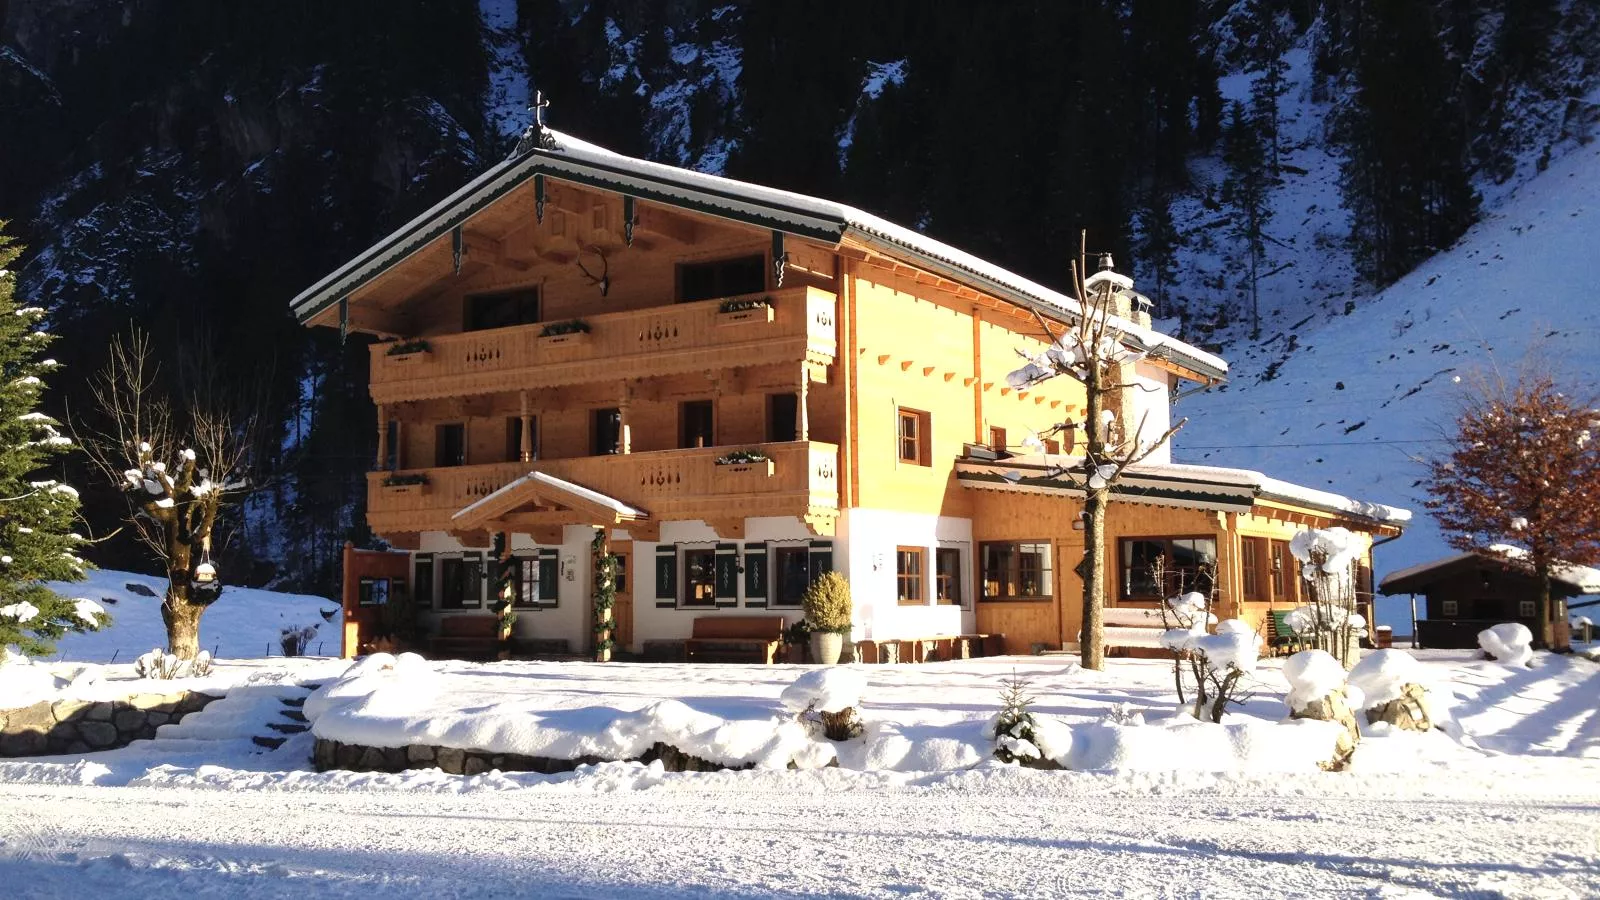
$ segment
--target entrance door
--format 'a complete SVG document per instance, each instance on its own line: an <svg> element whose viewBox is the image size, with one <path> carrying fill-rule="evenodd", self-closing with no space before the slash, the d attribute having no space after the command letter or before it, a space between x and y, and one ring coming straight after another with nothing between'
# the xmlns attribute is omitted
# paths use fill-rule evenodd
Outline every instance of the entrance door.
<svg viewBox="0 0 1600 900"><path fill-rule="evenodd" d="M616 649L623 652L631 651L634 644L634 606L632 589L633 585L632 576L632 541L614 543L611 550L618 558L618 566L616 592L613 614L617 632L615 639Z"/></svg>

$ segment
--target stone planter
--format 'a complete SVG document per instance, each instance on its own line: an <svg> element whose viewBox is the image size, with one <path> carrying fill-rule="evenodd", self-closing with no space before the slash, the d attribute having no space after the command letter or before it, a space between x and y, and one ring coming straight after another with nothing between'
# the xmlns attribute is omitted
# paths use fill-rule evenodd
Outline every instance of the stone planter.
<svg viewBox="0 0 1600 900"><path fill-rule="evenodd" d="M824 665L836 665L839 661L844 643L844 635L832 632L814 632L810 637L810 648L813 662Z"/></svg>

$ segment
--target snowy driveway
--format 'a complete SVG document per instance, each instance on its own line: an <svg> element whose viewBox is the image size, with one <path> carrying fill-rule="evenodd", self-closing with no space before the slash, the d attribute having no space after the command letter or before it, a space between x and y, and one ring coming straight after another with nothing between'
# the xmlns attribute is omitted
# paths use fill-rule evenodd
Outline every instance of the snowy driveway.
<svg viewBox="0 0 1600 900"><path fill-rule="evenodd" d="M793 772L756 778L734 774L684 776L648 790L601 793L581 779L537 789L452 795L413 792L225 791L191 788L0 785L0 827L14 836L0 855L0 879L6 897L433 897L519 896L599 898L845 896L851 897L1264 896L1600 896L1600 808L1592 801L1487 800L1456 796L1385 799L1392 784L1370 778L1374 798L1299 797L1270 786L1223 782L1162 785L1158 779L991 770L874 789L859 777L840 782Z"/></svg>

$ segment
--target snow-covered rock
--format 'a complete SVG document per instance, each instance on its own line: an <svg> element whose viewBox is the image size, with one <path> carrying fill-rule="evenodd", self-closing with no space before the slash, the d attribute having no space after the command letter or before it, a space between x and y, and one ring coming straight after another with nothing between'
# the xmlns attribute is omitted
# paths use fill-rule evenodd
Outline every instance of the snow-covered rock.
<svg viewBox="0 0 1600 900"><path fill-rule="evenodd" d="M1283 664L1283 675L1291 686L1284 700L1291 710L1297 710L1312 702L1342 689L1347 684L1347 673L1335 657L1325 651L1314 649L1299 652L1289 657Z"/></svg>

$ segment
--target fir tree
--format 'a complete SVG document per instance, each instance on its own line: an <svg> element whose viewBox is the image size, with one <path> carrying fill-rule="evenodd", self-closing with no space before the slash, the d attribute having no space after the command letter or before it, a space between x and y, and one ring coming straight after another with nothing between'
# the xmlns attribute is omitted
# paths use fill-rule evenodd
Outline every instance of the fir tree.
<svg viewBox="0 0 1600 900"><path fill-rule="evenodd" d="M1266 199L1274 180L1254 120L1247 116L1242 105L1236 102L1232 105L1224 138L1226 158L1233 171L1224 186L1224 199L1236 208L1230 234L1245 245L1247 256L1246 274L1252 324L1251 339L1260 337L1259 280L1266 253L1266 227L1273 213Z"/></svg>
<svg viewBox="0 0 1600 900"><path fill-rule="evenodd" d="M72 445L58 430L59 423L37 409L43 388L41 377L57 367L53 360L40 358L51 337L37 328L44 311L33 307L18 307L13 298L15 277L7 268L22 252L3 232L6 223L0 220L0 656L8 645L29 656L52 653L55 641L67 633L98 629L109 620L94 601L62 598L44 585L44 581L78 581L84 577L86 563L76 555L83 539L70 530L79 510L77 491L42 472L53 458Z"/></svg>

